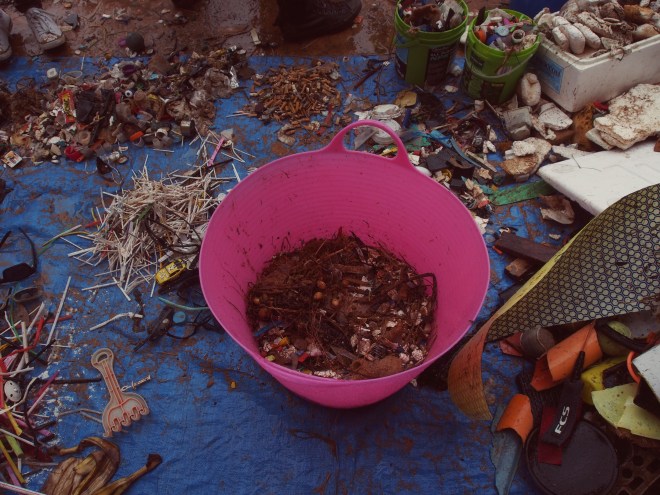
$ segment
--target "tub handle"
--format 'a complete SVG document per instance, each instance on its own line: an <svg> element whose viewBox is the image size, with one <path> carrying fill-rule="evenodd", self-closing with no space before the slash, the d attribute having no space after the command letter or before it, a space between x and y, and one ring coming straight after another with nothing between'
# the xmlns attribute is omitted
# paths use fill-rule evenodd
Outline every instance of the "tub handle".
<svg viewBox="0 0 660 495"><path fill-rule="evenodd" d="M353 122L339 131L327 146L317 152L332 152L339 153L343 152L356 153L365 153L360 151L348 150L344 144L344 138L348 132L355 128L363 126L375 127L388 133L392 138L397 148L397 155L390 159L393 162L405 167L414 168L408 157L405 146L397 134L388 126L378 121L366 119Z"/></svg>

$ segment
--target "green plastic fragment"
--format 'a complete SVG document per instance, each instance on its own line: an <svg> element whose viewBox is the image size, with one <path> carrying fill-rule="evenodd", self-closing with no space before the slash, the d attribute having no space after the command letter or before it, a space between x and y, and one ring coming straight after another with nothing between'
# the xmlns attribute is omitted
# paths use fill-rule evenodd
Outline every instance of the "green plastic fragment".
<svg viewBox="0 0 660 495"><path fill-rule="evenodd" d="M490 197L491 203L497 206L506 205L539 197L539 196L553 194L556 192L553 187L542 180L534 182L522 184L514 187L499 190Z"/></svg>

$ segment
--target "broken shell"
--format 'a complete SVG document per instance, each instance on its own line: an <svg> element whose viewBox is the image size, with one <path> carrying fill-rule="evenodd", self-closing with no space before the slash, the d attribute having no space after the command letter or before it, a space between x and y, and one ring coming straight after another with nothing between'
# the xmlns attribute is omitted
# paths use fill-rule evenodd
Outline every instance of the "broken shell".
<svg viewBox="0 0 660 495"><path fill-rule="evenodd" d="M395 119L401 116L402 112L401 108L397 105L391 104L382 104L374 107L371 113L371 117L377 120L382 120Z"/></svg>
<svg viewBox="0 0 660 495"><path fill-rule="evenodd" d="M376 143L385 145L390 144L393 142L392 136L387 132L383 130L379 129L375 133L372 138ZM381 122L386 125L396 134L400 133L401 128L400 124L394 120L385 120Z"/></svg>

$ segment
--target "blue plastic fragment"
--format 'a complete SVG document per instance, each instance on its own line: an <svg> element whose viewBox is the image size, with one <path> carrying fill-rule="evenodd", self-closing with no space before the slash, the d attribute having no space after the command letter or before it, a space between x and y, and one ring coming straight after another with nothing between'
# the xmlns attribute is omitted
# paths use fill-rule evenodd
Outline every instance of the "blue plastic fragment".
<svg viewBox="0 0 660 495"><path fill-rule="evenodd" d="M174 324L180 324L186 321L186 314L182 311L178 311L173 314L172 320Z"/></svg>
<svg viewBox="0 0 660 495"><path fill-rule="evenodd" d="M254 332L253 334L255 337L259 337L267 332L271 329L281 325L284 323L280 321L276 321L267 324L262 327Z"/></svg>
<svg viewBox="0 0 660 495"><path fill-rule="evenodd" d="M504 410L504 406L500 405L495 413L495 417L491 425L491 431L493 435L492 445L490 451L491 461L495 468L495 486L499 495L508 495L517 470L522 452L522 442L517 433L510 429L506 429L501 431L496 431L496 427L499 422Z"/></svg>

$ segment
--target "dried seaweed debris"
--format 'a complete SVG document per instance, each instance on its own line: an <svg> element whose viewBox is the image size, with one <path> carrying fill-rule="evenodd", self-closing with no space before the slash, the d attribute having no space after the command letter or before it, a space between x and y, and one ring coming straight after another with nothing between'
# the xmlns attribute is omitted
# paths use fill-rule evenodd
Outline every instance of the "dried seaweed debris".
<svg viewBox="0 0 660 495"><path fill-rule="evenodd" d="M415 366L425 359L433 336L431 331L436 304L437 282L433 273L418 274L410 265L383 248L367 245L354 234L346 235L340 230L332 239L312 239L294 251L278 253L271 261L248 291L247 314L261 353L266 359L302 372L328 378L359 379L387 376Z"/></svg>

